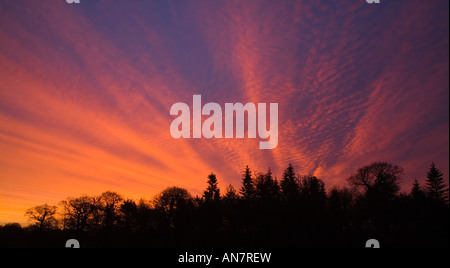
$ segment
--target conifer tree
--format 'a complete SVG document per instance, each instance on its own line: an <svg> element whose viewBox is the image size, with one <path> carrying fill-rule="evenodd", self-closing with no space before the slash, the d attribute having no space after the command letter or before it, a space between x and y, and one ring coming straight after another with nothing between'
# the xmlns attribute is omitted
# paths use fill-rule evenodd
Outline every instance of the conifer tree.
<svg viewBox="0 0 450 268"><path fill-rule="evenodd" d="M206 190L204 192L203 196L205 199L205 201L209 201L213 200L216 201L220 200L220 189L218 188L218 184L216 176L214 173L210 173L212 174L208 175L208 186Z"/></svg>
<svg viewBox="0 0 450 268"><path fill-rule="evenodd" d="M428 172L427 171L426 188L426 192L429 197L433 199L437 200L441 202L448 203L448 187L446 187L443 176L443 173L437 168L436 167L434 163L432 163L430 168Z"/></svg>
<svg viewBox="0 0 450 268"><path fill-rule="evenodd" d="M425 194L421 187L419 182L415 179L413 186L411 190L410 197L413 200L417 201L422 200L422 199L425 195Z"/></svg>
<svg viewBox="0 0 450 268"><path fill-rule="evenodd" d="M238 195L234 187L230 184L227 188L226 190L225 199L229 200L233 200L238 199Z"/></svg>
<svg viewBox="0 0 450 268"><path fill-rule="evenodd" d="M243 198L249 200L249 199L253 199L255 195L255 189L254 182L252 177L252 173L248 165L247 165L243 173L242 184L242 186L240 190L240 194L241 194Z"/></svg>
<svg viewBox="0 0 450 268"><path fill-rule="evenodd" d="M281 192L283 200L288 201L293 201L299 197L299 184L295 175L295 172L293 167L290 163L289 165L284 171L283 176L280 183L281 188Z"/></svg>
<svg viewBox="0 0 450 268"><path fill-rule="evenodd" d="M280 190L280 188L277 180L273 178L272 172L270 168L269 168L267 172L268 173L263 174L263 173L257 175L256 184L256 195L259 199L268 200L275 200L279 198Z"/></svg>

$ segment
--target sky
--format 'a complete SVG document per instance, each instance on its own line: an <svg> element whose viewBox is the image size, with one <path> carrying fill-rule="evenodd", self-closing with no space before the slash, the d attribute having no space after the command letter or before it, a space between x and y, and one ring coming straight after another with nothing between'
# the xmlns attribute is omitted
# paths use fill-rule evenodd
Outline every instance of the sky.
<svg viewBox="0 0 450 268"><path fill-rule="evenodd" d="M449 164L449 2L445 0L424 1L414 0L381 0L381 4L368 4L363 0L323 1L223 0L163 1L151 0L81 0L79 4L68 4L63 0L34 1L18 0L0 0L0 224L7 222L26 223L25 209L45 203L55 205L69 196L94 195L110 190L132 199L150 198L170 185L188 189L195 196L205 190L208 173L215 172L223 193L228 183L240 188L242 172L247 164L253 171L265 172L269 167L279 179L290 162L300 175L312 174L323 180L327 186L348 187L346 179L360 167L376 161L388 161L406 169L400 186L408 193L415 178L423 184L431 162L435 162L448 184ZM170 133L170 124L176 118L168 113L173 103L184 102L192 108L193 95L201 95L202 103L215 102L223 108L225 103L278 103L279 140L274 150L259 150L259 139L174 139Z"/></svg>

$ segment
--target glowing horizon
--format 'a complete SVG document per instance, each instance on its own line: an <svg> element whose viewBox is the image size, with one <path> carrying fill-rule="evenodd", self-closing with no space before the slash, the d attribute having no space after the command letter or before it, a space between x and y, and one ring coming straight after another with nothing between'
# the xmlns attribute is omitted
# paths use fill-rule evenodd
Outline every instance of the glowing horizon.
<svg viewBox="0 0 450 268"><path fill-rule="evenodd" d="M70 196L99 194L110 189L133 199L150 198L168 186L184 187L194 195L199 194L206 188L206 177L211 171L216 173L223 193L228 184L240 186L241 172L247 164L255 171L265 171L269 166L279 179L290 162L298 173L316 175L329 187L336 185L347 186L345 179L359 167L374 161L389 161L404 168L403 190L408 191L416 177L422 184L430 164L434 161L448 184L449 166L449 48L448 1L386 1L378 5L367 5L366 1L320 3L312 1L113 1L82 1L77 5L57 0L42 2L0 0L0 222L26 222L24 215L27 208L45 203L54 204ZM201 94L203 103L279 103L279 145L273 150L259 150L258 139L173 139L170 134L170 107L177 102L191 103L194 94Z"/></svg>

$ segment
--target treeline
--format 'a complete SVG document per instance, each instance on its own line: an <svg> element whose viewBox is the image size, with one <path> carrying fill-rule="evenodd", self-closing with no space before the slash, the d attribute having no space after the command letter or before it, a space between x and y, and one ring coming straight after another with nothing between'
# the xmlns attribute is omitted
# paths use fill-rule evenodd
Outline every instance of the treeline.
<svg viewBox="0 0 450 268"><path fill-rule="evenodd" d="M207 184L202 196L193 197L187 190L177 187L168 187L150 201L125 199L118 193L107 191L98 196L70 197L60 202L57 206L45 204L31 208L25 213L33 223L26 230L15 224L9 224L0 229L0 246L24 246L13 243L14 239L29 241L30 237L36 240L32 246L41 243L43 235L47 242L46 246L56 246L69 236L80 237L87 246L98 247L120 246L139 247L348 247L363 247L366 240L374 238L380 241L382 245L394 247L449 247L449 231L448 188L439 169L433 163L426 174L425 184L421 185L416 179L409 193L400 193L399 185L404 170L396 165L384 162L376 162L360 168L348 178L349 188L331 188L326 192L324 182L315 176L297 174L291 164L285 169L280 180L274 177L270 169L265 173L255 173L247 166L242 173L242 185L237 189L230 185L221 190L216 174L212 173L206 179Z"/></svg>

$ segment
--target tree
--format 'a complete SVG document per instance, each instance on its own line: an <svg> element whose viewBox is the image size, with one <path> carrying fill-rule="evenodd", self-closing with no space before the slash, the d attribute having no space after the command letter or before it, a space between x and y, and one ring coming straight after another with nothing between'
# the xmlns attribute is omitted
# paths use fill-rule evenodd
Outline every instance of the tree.
<svg viewBox="0 0 450 268"><path fill-rule="evenodd" d="M3 226L2 230L7 232L14 233L15 233L19 232L23 230L21 224L19 223L7 223Z"/></svg>
<svg viewBox="0 0 450 268"><path fill-rule="evenodd" d="M88 227L93 228L98 224L99 215L98 212L100 198L85 195L76 198L70 197L65 200L61 202L64 212L63 220L64 228L74 229L78 231L85 231Z"/></svg>
<svg viewBox="0 0 450 268"><path fill-rule="evenodd" d="M208 177L208 185L207 189L204 192L203 196L206 202L213 201L219 201L220 199L220 189L218 188L218 184L216 176L214 173L211 173Z"/></svg>
<svg viewBox="0 0 450 268"><path fill-rule="evenodd" d="M138 209L137 205L135 201L131 199L126 199L120 206L119 210L121 217L121 223L124 229L128 231L133 231L136 229L137 225L137 221Z"/></svg>
<svg viewBox="0 0 450 268"><path fill-rule="evenodd" d="M101 220L103 228L108 229L112 228L112 227L116 222L118 219L118 214L120 207L120 205L123 200L123 198L119 194L115 192L108 191L101 194L99 200L99 207L102 213L102 218Z"/></svg>
<svg viewBox="0 0 450 268"><path fill-rule="evenodd" d="M239 198L239 197L234 187L232 186L234 185L229 184L226 190L226 193L224 197L227 200L235 200Z"/></svg>
<svg viewBox="0 0 450 268"><path fill-rule="evenodd" d="M351 175L348 179L349 184L357 188L364 189L367 196L377 196L383 199L389 199L393 198L395 194L400 190L399 183L403 174L403 169L396 165L385 162L375 162L371 164L360 168L359 168L356 174Z"/></svg>
<svg viewBox="0 0 450 268"><path fill-rule="evenodd" d="M425 197L425 193L424 192L421 188L420 183L415 179L413 186L409 195L412 200L417 201L423 201L424 197Z"/></svg>
<svg viewBox="0 0 450 268"><path fill-rule="evenodd" d="M430 168L428 172L427 171L426 187L427 195L431 198L440 202L447 203L448 203L448 186L447 189L443 178L443 173L438 169L436 167L434 163L432 163Z"/></svg>
<svg viewBox="0 0 450 268"><path fill-rule="evenodd" d="M351 206L353 198L352 193L346 188L341 188L333 187L330 191L327 199L328 219L330 224L329 228L335 232L339 232L349 221L350 217Z"/></svg>
<svg viewBox="0 0 450 268"><path fill-rule="evenodd" d="M240 190L241 196L242 194L243 199L248 200L253 199L255 195L255 188L252 176L252 173L248 165L247 165L243 173L242 182L242 186Z"/></svg>
<svg viewBox="0 0 450 268"><path fill-rule="evenodd" d="M283 176L280 183L281 189L281 194L284 201L290 202L294 202L299 196L299 187L293 166L290 163L289 166L284 170L283 175Z"/></svg>
<svg viewBox="0 0 450 268"><path fill-rule="evenodd" d="M365 166L361 167L358 169L356 174L351 175L348 179L349 184L357 189L363 189L363 195L359 202L362 209L362 214L366 219L367 228L373 228L380 231L388 231L391 223L396 216L395 211L396 195L400 188L399 183L403 174L403 169L396 165L385 162L375 162Z"/></svg>
<svg viewBox="0 0 450 268"><path fill-rule="evenodd" d="M280 188L276 179L273 179L272 172L270 168L269 168L266 174L261 173L257 175L256 184L256 197L257 197L264 200L271 200L278 199L279 197L280 192Z"/></svg>
<svg viewBox="0 0 450 268"><path fill-rule="evenodd" d="M300 188L301 192L301 196L303 200L309 206L314 206L324 208L326 199L325 185L323 181L314 176L308 175L310 176L304 176L301 181L301 185Z"/></svg>
<svg viewBox="0 0 450 268"><path fill-rule="evenodd" d="M154 209L154 201L152 202L141 198L138 203L137 208L137 224L139 228L139 230L149 230L157 226L158 222L157 220L155 211L158 209Z"/></svg>
<svg viewBox="0 0 450 268"><path fill-rule="evenodd" d="M164 190L155 198L154 203L155 209L163 214L170 227L174 228L183 223L183 219L187 219L190 215L189 215L193 206L192 197L187 190L182 188L176 187L169 187Z"/></svg>
<svg viewBox="0 0 450 268"><path fill-rule="evenodd" d="M47 204L43 204L45 205L36 206L27 210L25 214L27 216L28 216L31 221L34 221L39 228L41 230L55 227L57 223L57 221L54 216L56 214L57 210L57 206L51 206Z"/></svg>
<svg viewBox="0 0 450 268"><path fill-rule="evenodd" d="M345 211L346 211L350 210L353 199L353 195L352 194L348 189L344 187L345 188L340 189L336 187L332 187L330 191L327 199L327 203L329 211L334 214L342 214L344 210Z"/></svg>

